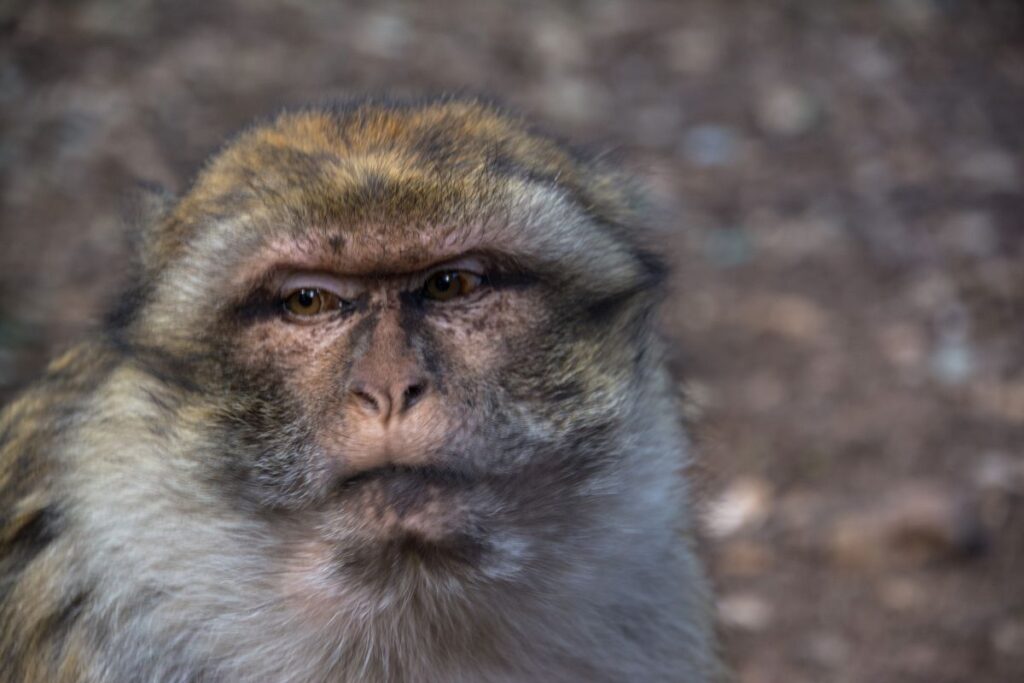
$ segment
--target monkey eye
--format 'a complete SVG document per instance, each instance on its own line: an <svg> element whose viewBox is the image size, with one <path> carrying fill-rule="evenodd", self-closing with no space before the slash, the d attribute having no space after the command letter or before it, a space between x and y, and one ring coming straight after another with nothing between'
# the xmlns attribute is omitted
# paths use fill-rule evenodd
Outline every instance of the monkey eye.
<svg viewBox="0 0 1024 683"><path fill-rule="evenodd" d="M423 288L423 293L426 298L438 301L448 301L458 297L467 295L473 292L479 287L483 280L481 275L465 270L443 270L430 275Z"/></svg>
<svg viewBox="0 0 1024 683"><path fill-rule="evenodd" d="M323 319L330 315L347 310L362 293L362 287L351 278L346 278L325 273L298 271L285 277L278 290L278 299L283 315L294 322L312 322L318 318Z"/></svg>
<svg viewBox="0 0 1024 683"><path fill-rule="evenodd" d="M327 291L316 288L300 288L286 295L283 300L283 307L291 315L302 317L309 317L336 310L340 307L341 301L337 296Z"/></svg>

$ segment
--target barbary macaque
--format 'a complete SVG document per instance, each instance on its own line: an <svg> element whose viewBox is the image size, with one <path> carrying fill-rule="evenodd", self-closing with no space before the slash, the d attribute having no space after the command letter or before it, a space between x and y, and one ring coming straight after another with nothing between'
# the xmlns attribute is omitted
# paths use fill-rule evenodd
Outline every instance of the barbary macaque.
<svg viewBox="0 0 1024 683"><path fill-rule="evenodd" d="M95 338L69 350L0 417L0 659L4 681L31 683L228 682L706 682L718 676L709 592L695 552L685 477L686 443L653 314L665 288L665 267L650 246L650 227L633 184L603 159L571 148L489 103L454 97L411 102L368 100L290 110L241 133L209 161L183 197L153 195L138 228L137 274Z"/></svg>

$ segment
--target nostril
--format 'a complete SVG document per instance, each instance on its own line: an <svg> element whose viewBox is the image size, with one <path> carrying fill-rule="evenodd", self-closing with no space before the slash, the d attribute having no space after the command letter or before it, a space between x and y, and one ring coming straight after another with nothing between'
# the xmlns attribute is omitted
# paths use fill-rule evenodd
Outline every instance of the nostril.
<svg viewBox="0 0 1024 683"><path fill-rule="evenodd" d="M379 400L370 392L361 386L356 386L351 389L351 393L363 406L376 412L380 412L381 408Z"/></svg>
<svg viewBox="0 0 1024 683"><path fill-rule="evenodd" d="M402 400L402 404L403 410L407 410L417 403L426 393L426 382L416 382L408 385L403 393Z"/></svg>
<svg viewBox="0 0 1024 683"><path fill-rule="evenodd" d="M357 382L351 385L349 392L352 401L365 411L385 419L392 417L392 413L398 414L407 410L413 406L425 396L429 387L428 382L403 382L392 385L392 392L384 391L374 385L363 382Z"/></svg>

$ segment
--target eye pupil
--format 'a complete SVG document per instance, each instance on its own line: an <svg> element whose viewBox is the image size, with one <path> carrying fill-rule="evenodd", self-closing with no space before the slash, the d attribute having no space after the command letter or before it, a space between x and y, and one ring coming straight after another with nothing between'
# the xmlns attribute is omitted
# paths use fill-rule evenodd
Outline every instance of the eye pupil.
<svg viewBox="0 0 1024 683"><path fill-rule="evenodd" d="M482 278L474 273L467 271L452 270L435 273L428 279L423 292L427 298L442 301L446 301L472 293L480 285Z"/></svg>
<svg viewBox="0 0 1024 683"><path fill-rule="evenodd" d="M293 291L284 301L284 306L291 314L299 316L312 316L321 312L328 305L327 298L321 290L314 288L303 288Z"/></svg>

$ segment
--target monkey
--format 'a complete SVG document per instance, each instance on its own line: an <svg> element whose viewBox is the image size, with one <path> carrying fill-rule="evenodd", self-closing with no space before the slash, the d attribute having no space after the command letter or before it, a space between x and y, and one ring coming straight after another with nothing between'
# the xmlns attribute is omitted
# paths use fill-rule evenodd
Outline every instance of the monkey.
<svg viewBox="0 0 1024 683"><path fill-rule="evenodd" d="M152 192L136 220L134 275L92 337L59 357L0 417L0 659L6 681L60 683L270 681L279 683L706 682L720 675L709 584L694 547L692 501L685 475L690 456L656 319L669 271L653 245L650 212L635 182L605 156L571 145L490 101L468 95L415 100L357 99L283 110L244 129L208 160L181 197Z"/></svg>

